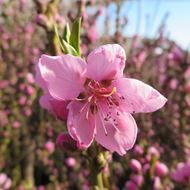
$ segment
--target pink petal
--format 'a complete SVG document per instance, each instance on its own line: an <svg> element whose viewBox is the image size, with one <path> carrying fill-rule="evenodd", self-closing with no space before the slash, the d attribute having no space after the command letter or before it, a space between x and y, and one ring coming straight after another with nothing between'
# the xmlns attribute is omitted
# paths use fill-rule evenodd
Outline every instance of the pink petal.
<svg viewBox="0 0 190 190"><path fill-rule="evenodd" d="M119 155L123 155L126 154L126 151L132 148L136 140L137 132L137 126L135 121L131 115L129 114L120 112L119 115L114 114L110 120L106 121L100 117L106 115L105 109L103 112L99 112L98 116L96 116L96 134L95 138L97 142L107 149L113 152L116 151ZM114 119L117 124L113 124L112 119L113 121Z"/></svg>
<svg viewBox="0 0 190 190"><path fill-rule="evenodd" d="M40 99L40 104L42 107L46 109L53 114L58 118L64 120L68 119L67 118L68 113L67 106L69 102L67 101L57 100L52 97L49 93L47 93L43 95Z"/></svg>
<svg viewBox="0 0 190 190"><path fill-rule="evenodd" d="M75 57L71 55L53 56L42 55L41 59L39 61L39 69L42 77L45 82L51 96L57 99L64 100L71 100L76 98L82 90L83 89L84 77L84 73L86 69L86 65L84 61L82 59Z"/></svg>
<svg viewBox="0 0 190 190"><path fill-rule="evenodd" d="M36 64L35 67L36 74L35 75L35 80L38 85L45 91L46 91L47 87L47 86L41 75L40 68L39 69L39 64Z"/></svg>
<svg viewBox="0 0 190 190"><path fill-rule="evenodd" d="M93 79L97 81L105 80L114 79L123 75L123 70L125 66L125 61L126 57L125 52L123 48L117 44L107 44L109 45L104 45L97 48L90 53L87 58L87 63L88 61L87 68L87 77L91 79Z"/></svg>
<svg viewBox="0 0 190 190"><path fill-rule="evenodd" d="M89 117L87 120L87 106L86 109L83 109L85 103L79 102L72 101L68 106L69 112L68 116L67 125L69 133L73 139L77 141L79 149L80 148L88 148L91 144L93 140L95 131L95 126L92 117ZM80 111L81 109L83 110L81 111Z"/></svg>
<svg viewBox="0 0 190 190"><path fill-rule="evenodd" d="M157 110L164 106L164 105L167 101L167 99L156 90L150 86L146 84L145 83L135 79L121 78L114 81L113 81L112 85L116 87L117 91L120 95L121 96L123 96L123 99L120 104L120 108L129 113L140 112L152 112Z"/></svg>

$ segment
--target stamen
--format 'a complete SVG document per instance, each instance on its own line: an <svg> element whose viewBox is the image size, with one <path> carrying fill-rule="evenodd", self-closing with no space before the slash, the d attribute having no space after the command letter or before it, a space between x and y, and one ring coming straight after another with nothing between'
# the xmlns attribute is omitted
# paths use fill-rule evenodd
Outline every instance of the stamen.
<svg viewBox="0 0 190 190"><path fill-rule="evenodd" d="M112 91L108 94L103 95L101 96L107 97L111 96L115 93L116 93L117 90L116 87L113 87Z"/></svg>
<svg viewBox="0 0 190 190"><path fill-rule="evenodd" d="M89 102L85 103L84 106L80 109L79 113L81 113L86 107L89 103Z"/></svg>

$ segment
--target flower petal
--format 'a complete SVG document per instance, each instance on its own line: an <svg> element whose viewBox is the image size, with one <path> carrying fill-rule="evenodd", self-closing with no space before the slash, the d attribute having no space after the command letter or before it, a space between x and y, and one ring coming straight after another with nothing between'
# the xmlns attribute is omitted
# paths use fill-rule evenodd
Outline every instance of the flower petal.
<svg viewBox="0 0 190 190"><path fill-rule="evenodd" d="M42 107L46 109L58 118L64 120L66 120L68 115L68 113L67 106L69 102L67 101L58 100L53 98L49 93L45 93L40 99L40 104Z"/></svg>
<svg viewBox="0 0 190 190"><path fill-rule="evenodd" d="M150 86L141 81L135 79L121 78L114 81L113 81L112 85L116 87L117 91L122 97L121 103L120 104L120 108L129 113L146 112L153 112L159 109L164 106L164 105L167 101L167 99L156 90Z"/></svg>
<svg viewBox="0 0 190 190"><path fill-rule="evenodd" d="M41 59L39 61L39 70L42 77L45 82L46 82L48 90L52 97L62 100L71 100L77 97L82 90L83 89L84 77L84 73L86 69L86 65L84 61L82 59L75 57L71 55L53 56L42 55Z"/></svg>
<svg viewBox="0 0 190 190"><path fill-rule="evenodd" d="M95 126L92 117L89 117L87 120L87 114L88 106L84 107L85 105L85 103L73 101L68 105L69 112L68 116L67 125L69 133L73 139L77 141L79 149L80 148L88 148L91 144L93 140L95 132ZM81 110L83 111L80 111Z"/></svg>
<svg viewBox="0 0 190 190"><path fill-rule="evenodd" d="M126 154L126 151L132 148L136 140L137 132L137 126L135 121L131 115L127 113L121 112L117 116L116 114L117 110L115 110L116 112L111 114L113 115L111 117L108 121L101 119L102 115L105 115L106 112L104 110L105 114L100 112L98 116L96 116L96 134L95 138L97 142L107 149L113 152L116 151L119 155L123 155Z"/></svg>
<svg viewBox="0 0 190 190"><path fill-rule="evenodd" d="M35 76L35 80L38 85L45 91L47 91L47 86L41 75L40 68L39 69L39 64L36 64L35 67L35 72L36 70Z"/></svg>
<svg viewBox="0 0 190 190"><path fill-rule="evenodd" d="M109 45L104 45L97 48L90 53L87 58L87 77L91 79L93 79L97 81L108 80L114 79L123 75L123 70L125 66L125 60L126 58L125 51L122 47L117 44L107 44Z"/></svg>

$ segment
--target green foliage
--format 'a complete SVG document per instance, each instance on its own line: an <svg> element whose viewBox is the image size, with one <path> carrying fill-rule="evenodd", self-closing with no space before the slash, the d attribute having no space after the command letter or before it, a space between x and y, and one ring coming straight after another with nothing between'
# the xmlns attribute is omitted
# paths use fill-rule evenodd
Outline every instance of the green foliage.
<svg viewBox="0 0 190 190"><path fill-rule="evenodd" d="M63 35L63 38L60 37L56 23L54 26L54 30L56 37L57 38L62 51L66 54L70 54L76 56L80 56L80 32L81 22L81 18L77 18L74 23L72 27L71 32L68 24L66 24Z"/></svg>

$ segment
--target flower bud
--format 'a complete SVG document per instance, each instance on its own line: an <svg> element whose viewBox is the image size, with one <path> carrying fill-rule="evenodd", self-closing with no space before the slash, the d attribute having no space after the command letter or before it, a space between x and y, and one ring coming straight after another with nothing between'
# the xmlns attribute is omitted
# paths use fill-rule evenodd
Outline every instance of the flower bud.
<svg viewBox="0 0 190 190"><path fill-rule="evenodd" d="M69 134L65 133L60 133L62 134L59 134L56 140L56 145L62 150L74 151L78 149L76 141L73 140Z"/></svg>
<svg viewBox="0 0 190 190"><path fill-rule="evenodd" d="M155 171L156 175L160 177L165 176L168 172L168 167L163 163L157 162L155 167Z"/></svg>
<svg viewBox="0 0 190 190"><path fill-rule="evenodd" d="M138 160L134 159L132 159L130 163L130 168L135 172L140 172L142 168L141 164Z"/></svg>

